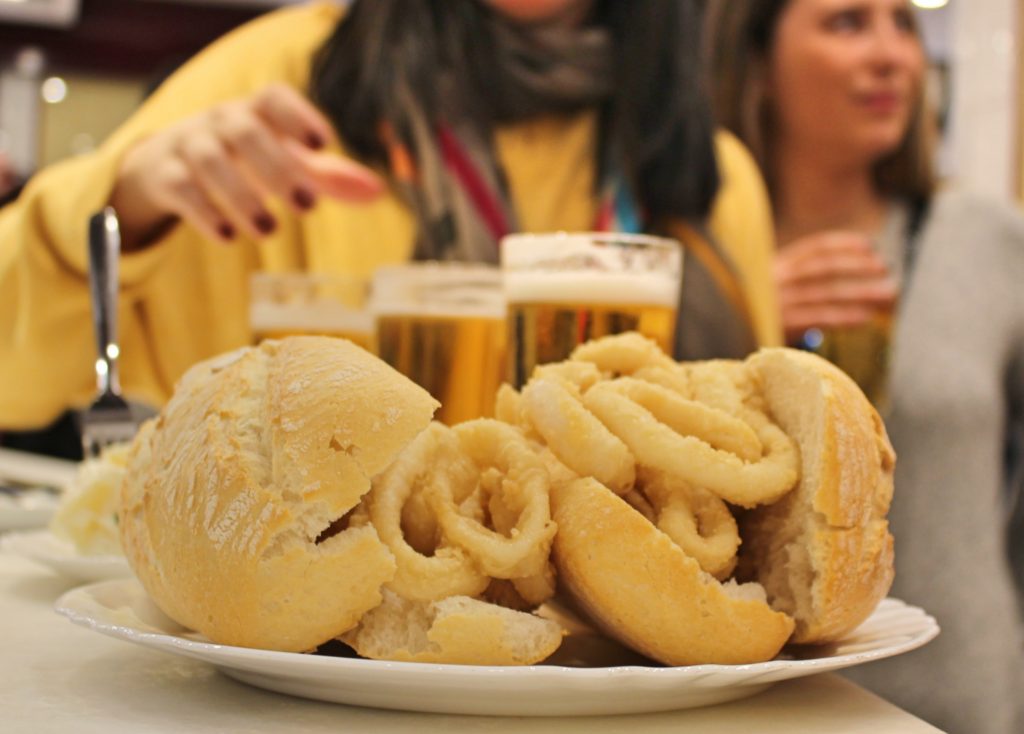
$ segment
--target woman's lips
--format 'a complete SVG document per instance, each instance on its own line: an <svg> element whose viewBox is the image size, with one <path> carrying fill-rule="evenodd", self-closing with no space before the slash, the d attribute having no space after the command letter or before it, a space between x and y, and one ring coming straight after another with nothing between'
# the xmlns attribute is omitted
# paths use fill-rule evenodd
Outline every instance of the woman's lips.
<svg viewBox="0 0 1024 734"><path fill-rule="evenodd" d="M898 111L902 107L903 98L900 94L893 92L877 92L859 95L858 100L859 104L868 111L874 114L881 115L890 115Z"/></svg>

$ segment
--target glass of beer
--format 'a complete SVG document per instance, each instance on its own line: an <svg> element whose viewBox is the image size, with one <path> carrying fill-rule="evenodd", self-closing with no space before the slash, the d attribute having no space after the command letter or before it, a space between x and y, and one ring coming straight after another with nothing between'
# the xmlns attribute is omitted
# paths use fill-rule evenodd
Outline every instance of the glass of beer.
<svg viewBox="0 0 1024 734"><path fill-rule="evenodd" d="M804 333L802 346L829 360L841 369L855 381L867 397L878 410L883 411L888 407L888 383L890 360L890 349L893 324L893 313L887 310L878 312L868 321L858 326L822 329L809 329Z"/></svg>
<svg viewBox="0 0 1024 734"><path fill-rule="evenodd" d="M576 346L593 338L634 330L656 341L666 353L672 355L682 275L682 247L674 240L648 236L611 233L556 233L552 234L518 234L505 237L502 242L502 265L508 310L507 324L509 345L506 377L515 387L522 387L538 364L566 359Z"/></svg>
<svg viewBox="0 0 1024 734"><path fill-rule="evenodd" d="M385 361L429 391L442 405L435 417L448 425L493 414L495 394L503 379L505 342L505 307L500 270L495 266L428 262L381 268L374 276L372 305L376 329L376 353Z"/></svg>
<svg viewBox="0 0 1024 734"><path fill-rule="evenodd" d="M370 279L364 276L303 273L299 272L277 273L260 272L250 275L250 322L256 342L269 338L278 338L294 335L325 335L346 338L368 350L372 349L373 333L373 319L368 309Z"/></svg>

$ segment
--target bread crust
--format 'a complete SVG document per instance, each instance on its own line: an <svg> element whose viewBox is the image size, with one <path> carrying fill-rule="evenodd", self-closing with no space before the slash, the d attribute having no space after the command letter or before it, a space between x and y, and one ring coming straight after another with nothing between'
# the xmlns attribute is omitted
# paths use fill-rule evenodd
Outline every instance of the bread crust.
<svg viewBox="0 0 1024 734"><path fill-rule="evenodd" d="M775 348L762 350L747 360L772 416L788 434L797 438L801 452L801 479L797 486L777 503L748 511L740 517L741 547L738 577L758 581L765 587L772 605L793 615L798 623L792 641L802 643L822 643L839 639L866 619L890 588L893 578L893 541L885 517L892 498L895 455L879 415L853 381L832 364L812 354L791 349Z"/></svg>
<svg viewBox="0 0 1024 734"><path fill-rule="evenodd" d="M134 443L122 492L121 538L129 563L158 606L175 620L219 643L291 651L306 651L354 626L364 612L380 603L380 587L394 576L395 562L371 526L353 527L317 542L326 529L353 509L370 486L370 478L390 464L399 451L427 425L438 404L426 392L349 341L318 337L297 337L245 349L196 365L183 378L160 416L144 426Z"/></svg>
<svg viewBox="0 0 1024 734"><path fill-rule="evenodd" d="M771 609L766 602L731 597L717 580L701 571L699 565L637 511L598 482L588 477L552 487L553 517L559 528L552 550L561 583L587 615L607 633L629 647L667 665L687 665L711 663L738 664L769 660L777 654L794 628L792 619Z"/></svg>
<svg viewBox="0 0 1024 734"><path fill-rule="evenodd" d="M561 644L563 632L559 624L544 618L465 596L454 596L436 601L412 601L385 590L383 603L365 615L359 626L340 637L363 657L408 662L499 666L535 664L549 657Z"/></svg>

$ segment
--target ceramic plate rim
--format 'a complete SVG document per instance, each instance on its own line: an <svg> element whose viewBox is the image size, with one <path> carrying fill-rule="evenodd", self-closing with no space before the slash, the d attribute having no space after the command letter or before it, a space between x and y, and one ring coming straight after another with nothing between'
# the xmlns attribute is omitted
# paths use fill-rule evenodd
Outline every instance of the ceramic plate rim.
<svg viewBox="0 0 1024 734"><path fill-rule="evenodd" d="M935 619L920 608L890 597L881 601L865 624L881 611L900 608L914 614L920 613L920 627L904 641L879 648L827 657L789 660L779 659L764 662L734 665L710 664L669 667L632 665L586 668L555 665L509 666L481 666L369 660L247 648L190 639L169 633L152 632L99 619L74 606L77 597L92 593L98 586L139 584L133 577L100 581L73 589L62 595L55 603L55 611L76 624L106 635L157 649L181 652L218 666L226 664L210 659L209 655L233 657L241 661L258 661L294 664L310 668L419 671L445 672L450 674L483 673L525 678L553 673L578 679L603 678L608 676L639 675L654 677L691 676L719 673L757 673L768 674L782 670L797 672L791 678L848 667L909 652L926 644L939 634L940 629Z"/></svg>
<svg viewBox="0 0 1024 734"><path fill-rule="evenodd" d="M45 528L48 524L56 511L57 502L55 498L52 506L38 507L20 507L12 503L7 503L0 507L0 532L4 533L40 529Z"/></svg>
<svg viewBox="0 0 1024 734"><path fill-rule="evenodd" d="M133 575L124 556L110 555L82 555L75 552L71 544L57 537L49 530L45 528L13 531L0 536L0 550L40 564L62 575L89 583L127 579ZM61 553L52 552L52 548L61 548ZM63 554L66 545L67 555ZM40 546L40 542L48 544Z"/></svg>

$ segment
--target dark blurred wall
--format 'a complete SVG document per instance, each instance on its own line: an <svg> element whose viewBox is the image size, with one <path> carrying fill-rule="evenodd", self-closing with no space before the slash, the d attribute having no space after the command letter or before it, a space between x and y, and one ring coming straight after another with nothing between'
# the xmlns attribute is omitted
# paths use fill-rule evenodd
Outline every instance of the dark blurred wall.
<svg viewBox="0 0 1024 734"><path fill-rule="evenodd" d="M228 30L266 11L267 5L237 3L230 6L132 0L82 0L80 18L69 29L0 23L0 68L7 65L18 51L27 46L37 47L45 53L48 68L106 75L120 75L143 78L161 74L166 67L180 62Z"/></svg>

